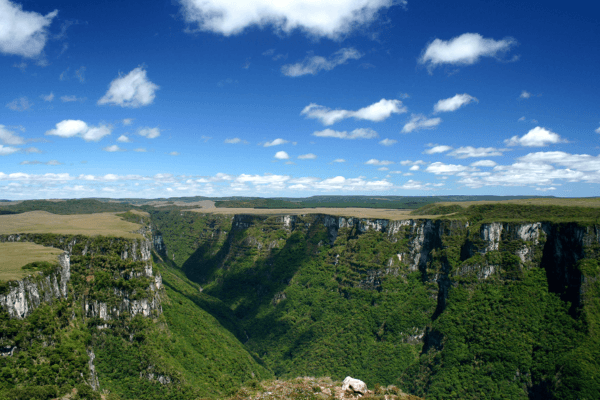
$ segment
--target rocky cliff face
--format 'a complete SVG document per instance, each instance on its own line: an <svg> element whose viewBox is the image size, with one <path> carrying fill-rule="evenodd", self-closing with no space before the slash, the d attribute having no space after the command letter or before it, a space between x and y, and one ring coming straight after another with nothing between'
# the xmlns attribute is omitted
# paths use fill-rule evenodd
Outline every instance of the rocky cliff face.
<svg viewBox="0 0 600 400"><path fill-rule="evenodd" d="M53 273L44 276L42 272L35 273L21 280L9 283L10 288L8 293L4 295L0 295L0 307L4 308L12 318L24 319L43 302L50 303L56 299L67 298L68 294L68 289L67 284L70 279L70 255L66 252L58 257L59 265Z"/></svg>
<svg viewBox="0 0 600 400"><path fill-rule="evenodd" d="M118 246L113 247L112 238L98 246L97 240L81 237L72 238L56 235L49 238L42 235L29 234L25 235L0 235L0 242L13 242L30 241L42 244L49 244L67 250L58 258L59 266L55 271L47 275L37 272L21 280L10 282L8 294L0 295L0 307L4 308L12 318L24 319L43 303L50 303L54 300L67 298L69 293L69 284L71 277L71 256L79 254L78 261L82 257L91 257L115 250L123 261L142 262L136 268L120 269L114 273L113 280L124 279L128 281L132 279L148 278L149 283L145 295L136 292L134 300L130 298L134 293L116 287L112 288L113 295L120 300L111 304L88 297L82 293L73 293L74 297L83 299L82 307L84 311L84 316L90 318L98 317L104 320L115 319L125 313L131 317L140 314L147 317L152 315L154 311L161 313L160 295L162 287L162 279L160 274L153 274L151 258L152 241L148 240L118 240Z"/></svg>

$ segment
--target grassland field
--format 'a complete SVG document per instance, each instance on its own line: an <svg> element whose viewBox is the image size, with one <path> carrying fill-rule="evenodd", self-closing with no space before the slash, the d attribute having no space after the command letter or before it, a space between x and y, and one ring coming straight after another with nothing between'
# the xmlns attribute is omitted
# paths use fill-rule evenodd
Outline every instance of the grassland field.
<svg viewBox="0 0 600 400"><path fill-rule="evenodd" d="M0 281L17 280L21 279L32 272L21 269L21 267L30 263L44 261L57 263L57 257L64 252L62 250L50 247L46 247L32 243L24 243L17 242L13 243L0 243Z"/></svg>
<svg viewBox="0 0 600 400"><path fill-rule="evenodd" d="M98 235L107 236L114 236L139 239L143 237L139 234L133 232L142 228L139 224L125 221L114 212L91 214L61 215L52 214L44 211L32 211L19 214L5 215L0 215L0 234L35 233L52 233L70 235L79 235L94 236ZM147 214L138 212L138 214L145 215Z"/></svg>

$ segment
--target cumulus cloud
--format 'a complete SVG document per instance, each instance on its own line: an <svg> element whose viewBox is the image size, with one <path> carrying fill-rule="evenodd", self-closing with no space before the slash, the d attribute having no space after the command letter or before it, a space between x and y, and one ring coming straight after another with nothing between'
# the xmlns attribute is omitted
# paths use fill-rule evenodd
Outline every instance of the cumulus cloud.
<svg viewBox="0 0 600 400"><path fill-rule="evenodd" d="M52 102L55 96L54 95L52 91L50 94L46 95L40 95L40 98L44 100L46 102Z"/></svg>
<svg viewBox="0 0 600 400"><path fill-rule="evenodd" d="M9 155L15 153L19 151L19 148L17 148L9 146L0 145L0 156L4 156Z"/></svg>
<svg viewBox="0 0 600 400"><path fill-rule="evenodd" d="M47 135L58 136L63 138L80 137L87 141L92 141L96 142L100 140L104 137L111 134L112 130L112 127L105 125L101 125L96 127L92 126L88 126L88 124L80 120L64 120L58 123L57 122L55 129L49 130L45 133Z"/></svg>
<svg viewBox="0 0 600 400"><path fill-rule="evenodd" d="M353 118L359 120L368 120L374 122L380 122L388 118L393 114L399 114L408 112L400 100L393 100L381 99L380 101L355 111L339 109L333 110L323 106L312 103L307 106L302 110L301 115L306 115L307 118L318 119L324 125L328 126L347 118Z"/></svg>
<svg viewBox="0 0 600 400"><path fill-rule="evenodd" d="M48 35L47 29L50 25L58 13L58 9L44 16L38 13L30 11L23 11L22 6L7 0L0 0L0 42L0 52L5 54L18 55L29 58L32 58L40 56L46 43Z"/></svg>
<svg viewBox="0 0 600 400"><path fill-rule="evenodd" d="M447 155L461 159L468 158L483 157L502 156L502 149L498 149L493 147L481 147L477 148L470 146L466 146L455 149Z"/></svg>
<svg viewBox="0 0 600 400"><path fill-rule="evenodd" d="M112 146L108 146L102 149L105 151L110 152L120 152L125 151L125 150L121 148L117 145L110 145Z"/></svg>
<svg viewBox="0 0 600 400"><path fill-rule="evenodd" d="M600 127L596 129L595 132L599 134L600 134Z"/></svg>
<svg viewBox="0 0 600 400"><path fill-rule="evenodd" d="M466 93L462 94L457 94L450 98L439 100L434 106L434 112L451 112L456 110L472 102L478 102L478 99Z"/></svg>
<svg viewBox="0 0 600 400"><path fill-rule="evenodd" d="M398 142L396 141L398 140L390 139L387 138L382 140L378 143L384 146L391 146Z"/></svg>
<svg viewBox="0 0 600 400"><path fill-rule="evenodd" d="M339 158L332 161L334 163L343 163L347 161L344 159Z"/></svg>
<svg viewBox="0 0 600 400"><path fill-rule="evenodd" d="M288 34L297 29L304 31L311 36L335 39L357 28L367 25L377 17L379 11L397 4L406 4L405 0L396 1L392 0L339 0L334 2L301 0L293 0L282 2L275 2L268 0L180 0L182 7L183 16L188 23L197 24L198 30L213 32L227 36L239 34L251 26L257 26L261 28L268 26L272 27L274 31Z"/></svg>
<svg viewBox="0 0 600 400"><path fill-rule="evenodd" d="M446 152L453 149L452 148L451 146L443 145L436 145L429 149L424 151L425 154L437 154Z"/></svg>
<svg viewBox="0 0 600 400"><path fill-rule="evenodd" d="M278 151L274 156L275 158L280 160L289 159L289 156L287 152L283 151Z"/></svg>
<svg viewBox="0 0 600 400"><path fill-rule="evenodd" d="M152 128L148 127L138 128L137 134L141 136L145 137L149 139L153 139L160 136L160 130L158 127Z"/></svg>
<svg viewBox="0 0 600 400"><path fill-rule="evenodd" d="M309 154L306 154L298 156L298 159L303 159L301 160L308 159L316 159L317 157L316 155L312 153L307 153Z"/></svg>
<svg viewBox="0 0 600 400"><path fill-rule="evenodd" d="M146 70L141 67L137 67L125 76L120 75L110 83L110 87L104 96L98 100L98 105L111 104L126 107L137 108L151 104L155 98L155 93L160 87L148 80Z"/></svg>
<svg viewBox="0 0 600 400"><path fill-rule="evenodd" d="M405 124L402 130L402 133L408 133L419 130L424 129L433 129L442 122L441 118L428 118L423 115L419 114L412 114L411 119L409 122Z"/></svg>
<svg viewBox="0 0 600 400"><path fill-rule="evenodd" d="M130 143L131 141L128 136L122 135L117 138L117 142L126 143Z"/></svg>
<svg viewBox="0 0 600 400"><path fill-rule="evenodd" d="M506 52L516 45L516 41L512 38L508 37L498 41L488 38L483 38L479 33L465 33L450 40L446 41L437 38L424 49L418 63L427 64L430 71L436 67L443 64L462 65L469 65L478 62L481 57L497 57L498 55Z"/></svg>
<svg viewBox="0 0 600 400"><path fill-rule="evenodd" d="M476 168L461 165L451 164L447 164L440 162L435 162L426 167L425 171L431 173L438 175L453 175L459 173L459 172L470 171L474 170Z"/></svg>
<svg viewBox="0 0 600 400"><path fill-rule="evenodd" d="M473 167L493 167L497 165L497 163L491 160L479 160L481 161L477 161L470 164Z"/></svg>
<svg viewBox="0 0 600 400"><path fill-rule="evenodd" d="M134 120L133 118L126 118L122 120L122 122L124 126L128 126L132 124Z"/></svg>
<svg viewBox="0 0 600 400"><path fill-rule="evenodd" d="M280 145L288 143L288 141L280 138L276 138L278 139L274 139L273 141L264 143L263 147L268 147Z"/></svg>
<svg viewBox="0 0 600 400"><path fill-rule="evenodd" d="M281 71L285 76L292 77L297 77L305 75L315 75L322 70L329 71L340 65L345 64L348 60L361 58L362 54L353 48L343 48L334 53L328 58L320 56L309 56L299 63L282 65Z"/></svg>
<svg viewBox="0 0 600 400"><path fill-rule="evenodd" d="M25 143L25 140L13 131L7 129L4 125L0 125L0 142L1 142L7 145L21 145Z"/></svg>
<svg viewBox="0 0 600 400"><path fill-rule="evenodd" d="M394 162L393 161L385 160L371 159L366 162L365 161L365 165L369 165L384 166L394 164Z"/></svg>
<svg viewBox="0 0 600 400"><path fill-rule="evenodd" d="M358 139L368 139L377 138L378 136L377 132L369 128L358 128L349 133L346 131L337 131L330 129L326 129L322 131L316 131L311 135L319 137L327 137L334 138L351 140Z"/></svg>
<svg viewBox="0 0 600 400"><path fill-rule="evenodd" d="M23 111L27 110L33 106L33 103L30 102L27 97L22 97L15 99L7 104L6 103L6 107L14 111Z"/></svg>
<svg viewBox="0 0 600 400"><path fill-rule="evenodd" d="M511 146L540 147L544 147L550 144L563 143L568 142L564 139L562 139L558 134L539 126L530 130L528 133L521 137L515 136L504 141L506 145Z"/></svg>

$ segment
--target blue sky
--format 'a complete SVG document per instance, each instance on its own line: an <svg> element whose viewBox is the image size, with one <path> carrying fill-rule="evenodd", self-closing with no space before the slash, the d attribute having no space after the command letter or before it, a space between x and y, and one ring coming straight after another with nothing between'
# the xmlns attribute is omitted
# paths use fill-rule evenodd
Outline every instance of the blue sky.
<svg viewBox="0 0 600 400"><path fill-rule="evenodd" d="M600 194L600 28L597 22L600 6L592 2L482 1L304 0L273 1L261 0L187 0L106 2L0 0L0 199L100 197L240 196L301 197L319 194L445 195L462 194L593 196Z"/></svg>

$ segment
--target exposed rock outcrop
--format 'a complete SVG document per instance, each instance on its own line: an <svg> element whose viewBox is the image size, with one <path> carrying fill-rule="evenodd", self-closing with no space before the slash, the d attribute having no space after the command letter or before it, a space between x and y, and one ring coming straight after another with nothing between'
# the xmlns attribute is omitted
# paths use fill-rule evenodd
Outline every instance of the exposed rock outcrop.
<svg viewBox="0 0 600 400"><path fill-rule="evenodd" d="M36 308L43 302L50 303L55 300L63 298L67 298L68 294L67 284L70 279L70 255L66 252L59 256L59 265L53 273L45 276L40 272L35 273L21 280L11 283L8 293L4 295L0 295L0 306L6 310L11 318L25 319Z"/></svg>

